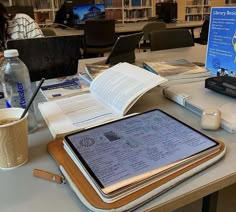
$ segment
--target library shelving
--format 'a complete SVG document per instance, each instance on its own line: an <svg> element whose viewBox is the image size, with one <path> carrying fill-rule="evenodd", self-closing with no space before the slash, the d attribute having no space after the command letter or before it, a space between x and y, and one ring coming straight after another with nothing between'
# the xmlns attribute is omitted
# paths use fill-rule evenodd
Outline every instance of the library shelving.
<svg viewBox="0 0 236 212"><path fill-rule="evenodd" d="M55 15L57 11L60 7L63 2L63 0L3 0L3 4L6 6L32 6L34 10L34 12L35 20L40 24L49 24L53 23L55 16Z"/></svg>
<svg viewBox="0 0 236 212"><path fill-rule="evenodd" d="M202 21L206 18L205 17L210 15L211 7L221 7L226 5L226 1L236 1L234 0L178 0L178 20L193 21Z"/></svg>
<svg viewBox="0 0 236 212"><path fill-rule="evenodd" d="M153 0L123 0L125 1L117 0L107 0L105 1L106 7L106 17L109 18L113 18L121 22L132 22L148 20L148 16L149 17L153 16Z"/></svg>
<svg viewBox="0 0 236 212"><path fill-rule="evenodd" d="M209 0L186 0L186 4L185 9L186 10L185 15L185 20L188 21L201 21L205 19L205 17L210 15L210 11L211 7L210 2Z"/></svg>

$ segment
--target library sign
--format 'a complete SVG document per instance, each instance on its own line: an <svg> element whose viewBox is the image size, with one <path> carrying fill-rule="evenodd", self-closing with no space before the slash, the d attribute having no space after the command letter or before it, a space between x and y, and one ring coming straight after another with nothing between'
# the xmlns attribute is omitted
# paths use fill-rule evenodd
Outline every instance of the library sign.
<svg viewBox="0 0 236 212"><path fill-rule="evenodd" d="M236 77L236 7L213 7L211 10L209 29L208 40L208 44L206 62L206 68L212 71L213 75L222 76L226 75Z"/></svg>

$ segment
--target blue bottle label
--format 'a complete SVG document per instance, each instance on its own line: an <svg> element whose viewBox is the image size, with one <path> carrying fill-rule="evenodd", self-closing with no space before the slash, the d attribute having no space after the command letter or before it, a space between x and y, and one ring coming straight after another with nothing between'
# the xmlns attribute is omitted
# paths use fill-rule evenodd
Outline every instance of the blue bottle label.
<svg viewBox="0 0 236 212"><path fill-rule="evenodd" d="M17 83L17 89L20 99L20 104L22 108L26 108L26 101L24 92L24 88L22 83Z"/></svg>

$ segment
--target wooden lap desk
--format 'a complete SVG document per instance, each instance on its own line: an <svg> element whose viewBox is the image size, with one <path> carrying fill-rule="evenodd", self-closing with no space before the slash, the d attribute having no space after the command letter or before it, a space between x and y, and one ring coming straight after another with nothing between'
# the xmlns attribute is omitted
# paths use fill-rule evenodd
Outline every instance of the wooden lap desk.
<svg viewBox="0 0 236 212"><path fill-rule="evenodd" d="M1 205L0 208L2 212L30 212L55 211L60 212L69 211L71 212L88 211L72 191L68 184L57 184L33 177L32 172L34 168L42 169L50 172L59 173L58 167L55 162L47 152L46 146L49 141L53 139L46 125L37 110L40 125L37 131L29 136L29 161L23 166L13 170L5 171L0 171L0 201ZM197 129L207 134L225 142L227 150L225 158L216 164L200 173L192 177L164 194L141 207L136 211L170 211L190 203L236 182L236 167L233 165L236 160L236 148L235 135L229 133L223 130L215 131L205 131L200 129L200 117L180 106L163 97L161 93L161 89L158 87L149 92L136 103L131 112L159 108L167 112ZM150 52L137 54L137 61L157 60L162 61L167 59L171 60L184 58L196 62L204 62L206 46L197 45L192 47L154 52ZM82 68L84 62L82 59L80 63L80 68ZM38 96L38 101L42 101L43 97ZM92 62L90 58L89 61Z"/></svg>

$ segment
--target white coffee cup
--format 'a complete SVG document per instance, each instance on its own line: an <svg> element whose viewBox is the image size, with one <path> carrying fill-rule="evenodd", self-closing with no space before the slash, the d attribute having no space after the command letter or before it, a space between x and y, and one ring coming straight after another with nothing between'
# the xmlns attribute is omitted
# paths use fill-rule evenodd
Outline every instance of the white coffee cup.
<svg viewBox="0 0 236 212"><path fill-rule="evenodd" d="M5 108L0 110L0 169L10 169L18 167L22 165L27 162L28 158L28 129L27 114L24 118L20 119L24 109L20 108Z"/></svg>

